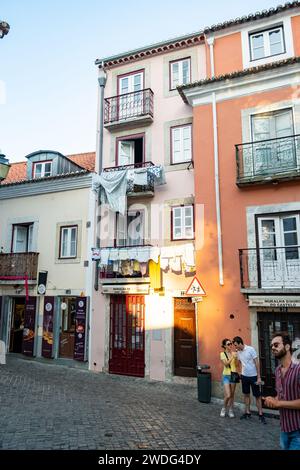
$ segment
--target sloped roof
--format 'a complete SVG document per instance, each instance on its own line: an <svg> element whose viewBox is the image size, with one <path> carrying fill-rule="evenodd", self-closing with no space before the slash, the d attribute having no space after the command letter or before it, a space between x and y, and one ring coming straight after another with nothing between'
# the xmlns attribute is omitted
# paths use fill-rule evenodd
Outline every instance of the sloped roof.
<svg viewBox="0 0 300 470"><path fill-rule="evenodd" d="M12 163L6 179L0 182L0 184L10 184L28 180L27 179L27 162L18 162L16 163ZM84 153L68 155L66 157L73 162L78 165L84 170L93 172L95 168L95 152L87 152L89 153Z"/></svg>
<svg viewBox="0 0 300 470"><path fill-rule="evenodd" d="M96 65L102 65L106 68L110 68L127 63L139 60L155 55L188 47L203 42L205 35L208 35L217 31L223 30L240 24L249 23L263 18L267 18L291 9L300 7L300 1L293 1L265 10L260 11L230 20L214 25L206 27L199 31L182 36L169 39L164 41L114 55L95 60Z"/></svg>

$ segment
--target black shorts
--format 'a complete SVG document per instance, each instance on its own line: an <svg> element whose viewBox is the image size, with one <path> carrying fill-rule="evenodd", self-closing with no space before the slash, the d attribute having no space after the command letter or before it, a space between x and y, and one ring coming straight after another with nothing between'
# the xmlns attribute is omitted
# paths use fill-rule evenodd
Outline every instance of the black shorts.
<svg viewBox="0 0 300 470"><path fill-rule="evenodd" d="M250 388L251 386L253 396L257 398L261 396L260 389L258 385L256 384L257 380L257 376L254 376L250 377L241 375L242 389L243 394L248 395L250 394Z"/></svg>

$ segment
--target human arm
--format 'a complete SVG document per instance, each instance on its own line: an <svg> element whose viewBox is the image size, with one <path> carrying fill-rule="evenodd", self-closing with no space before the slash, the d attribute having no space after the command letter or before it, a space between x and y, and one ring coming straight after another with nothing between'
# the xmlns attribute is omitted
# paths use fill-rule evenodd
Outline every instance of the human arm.
<svg viewBox="0 0 300 470"><path fill-rule="evenodd" d="M270 408L283 409L293 409L300 410L300 399L292 400L291 401L281 400L278 399L278 396L274 397L269 396L264 398L263 397L264 403L265 405Z"/></svg>
<svg viewBox="0 0 300 470"><path fill-rule="evenodd" d="M261 383L260 365L258 358L259 357L256 357L253 359L256 367L257 373L257 383Z"/></svg>

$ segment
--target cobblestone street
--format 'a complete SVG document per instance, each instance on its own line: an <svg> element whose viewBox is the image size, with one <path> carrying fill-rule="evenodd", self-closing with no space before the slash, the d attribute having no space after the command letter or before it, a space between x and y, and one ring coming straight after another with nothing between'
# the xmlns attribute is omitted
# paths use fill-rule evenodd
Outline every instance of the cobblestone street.
<svg viewBox="0 0 300 470"><path fill-rule="evenodd" d="M220 449L278 449L279 433L279 420L271 418L267 418L267 425L260 424L256 415L246 422L240 421L241 410L237 410L235 419L219 418L220 405L215 403L208 404L198 403L196 385L188 385L152 382L122 376L91 373L85 370L36 362L16 356L8 356L6 365L0 367L0 449L123 449L155 449L159 450Z"/></svg>

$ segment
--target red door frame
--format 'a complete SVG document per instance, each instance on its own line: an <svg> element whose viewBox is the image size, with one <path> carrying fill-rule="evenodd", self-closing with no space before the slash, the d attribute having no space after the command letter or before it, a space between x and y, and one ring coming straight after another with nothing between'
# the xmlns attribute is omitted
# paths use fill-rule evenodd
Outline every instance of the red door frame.
<svg viewBox="0 0 300 470"><path fill-rule="evenodd" d="M109 367L109 373L116 374L140 377L144 377L145 373L145 337L144 330L145 308L145 300L143 295L110 295L110 344Z"/></svg>

